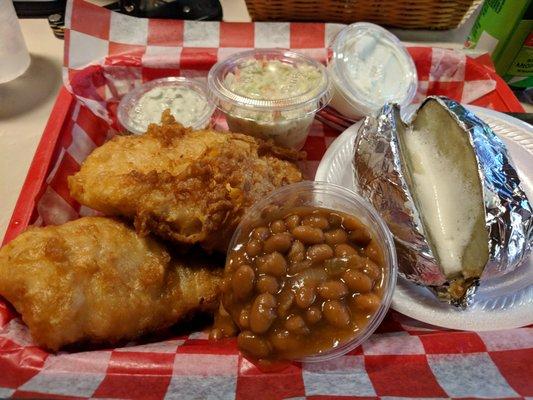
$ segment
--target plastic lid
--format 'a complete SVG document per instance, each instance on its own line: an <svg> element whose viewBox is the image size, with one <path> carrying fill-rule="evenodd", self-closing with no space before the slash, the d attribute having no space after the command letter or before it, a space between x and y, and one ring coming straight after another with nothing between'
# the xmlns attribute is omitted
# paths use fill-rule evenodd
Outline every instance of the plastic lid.
<svg viewBox="0 0 533 400"><path fill-rule="evenodd" d="M160 123L160 114L153 119L148 118L145 125L133 120L132 113L142 97L147 93L153 89L167 87L184 88L192 91L199 97L205 101L205 105L202 105L194 119L188 123L183 122L174 114L172 109L170 110L178 122L183 123L195 129L200 129L206 126L213 113L215 106L209 102L206 87L197 81L182 77L168 77L147 82L136 88L124 96L119 103L117 115L120 124L131 132L137 134L141 134L145 132L147 127L150 123ZM159 106L164 105L164 100L158 99ZM137 112L142 114L143 110L137 110ZM164 106L160 112L164 111Z"/></svg>
<svg viewBox="0 0 533 400"><path fill-rule="evenodd" d="M325 67L320 63L302 54L282 49L256 49L235 54L213 66L208 75L208 85L210 98L218 107L225 111L233 107L240 107L263 112L274 111L283 111L301 108L307 113L315 112L325 106L331 98L330 81ZM229 74L238 74L238 70L253 60L266 62L275 60L287 65L294 67L293 80L283 87L283 91L286 95L278 96L274 99L247 96L241 93L237 93L229 87L227 80ZM297 90L299 79L305 79L305 76L298 71L298 66L308 66L316 68L321 75L315 87L309 88L305 91Z"/></svg>
<svg viewBox="0 0 533 400"><path fill-rule="evenodd" d="M384 28L374 24L362 22L352 24L340 31L332 45L333 54L330 69L337 88L349 102L354 103L368 113L378 110L386 103L394 102L403 106L409 104L415 96L418 82L416 68L412 58L398 38Z"/></svg>

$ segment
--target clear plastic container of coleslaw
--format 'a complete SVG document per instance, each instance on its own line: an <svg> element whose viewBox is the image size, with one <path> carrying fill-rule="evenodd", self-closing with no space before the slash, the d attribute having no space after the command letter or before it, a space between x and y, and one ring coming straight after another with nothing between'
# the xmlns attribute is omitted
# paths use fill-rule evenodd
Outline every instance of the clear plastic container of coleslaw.
<svg viewBox="0 0 533 400"><path fill-rule="evenodd" d="M264 139L273 139L277 145L300 150L305 142L316 112L327 104L331 98L330 82L326 69L322 64L302 54L282 49L258 49L238 53L214 65L208 74L208 84L210 100L225 114L230 131L243 133Z"/></svg>

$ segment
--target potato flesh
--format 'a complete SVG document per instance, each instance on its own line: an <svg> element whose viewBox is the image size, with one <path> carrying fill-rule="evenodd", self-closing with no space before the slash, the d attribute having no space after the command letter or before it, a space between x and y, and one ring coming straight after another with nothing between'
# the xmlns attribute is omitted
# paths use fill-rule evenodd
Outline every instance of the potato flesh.
<svg viewBox="0 0 533 400"><path fill-rule="evenodd" d="M466 278L480 275L488 259L488 236L485 226L483 195L474 152L468 141L468 137L449 114L437 102L429 101L419 112L411 129L400 130L400 140L409 175L408 182L420 215L430 245L445 275L449 278L462 276Z"/></svg>

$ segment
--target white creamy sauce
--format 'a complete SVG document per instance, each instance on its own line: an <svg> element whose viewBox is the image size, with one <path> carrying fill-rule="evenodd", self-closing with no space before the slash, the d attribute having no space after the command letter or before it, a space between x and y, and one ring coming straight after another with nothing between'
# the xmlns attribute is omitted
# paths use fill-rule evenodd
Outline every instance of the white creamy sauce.
<svg viewBox="0 0 533 400"><path fill-rule="evenodd" d="M344 56L348 76L352 84L367 100L379 107L390 101L399 101L405 97L409 84L406 78L409 72L401 53L394 45L376 33L363 34L347 41L344 50Z"/></svg>
<svg viewBox="0 0 533 400"><path fill-rule="evenodd" d="M425 220L441 263L444 273L448 275L462 271L462 256L466 246L469 242L473 232L479 205L477 197L472 195L473 187L459 167L444 155L439 152L434 137L426 132L413 130L404 136L405 143L413 164L412 172L413 184L417 189L419 207L423 210Z"/></svg>
<svg viewBox="0 0 533 400"><path fill-rule="evenodd" d="M140 97L136 105L128 112L132 123L140 130L145 130L150 123L159 123L164 110L168 109L178 122L187 127L194 125L205 111L208 102L200 94L193 90L185 87L173 86L163 86L153 88Z"/></svg>

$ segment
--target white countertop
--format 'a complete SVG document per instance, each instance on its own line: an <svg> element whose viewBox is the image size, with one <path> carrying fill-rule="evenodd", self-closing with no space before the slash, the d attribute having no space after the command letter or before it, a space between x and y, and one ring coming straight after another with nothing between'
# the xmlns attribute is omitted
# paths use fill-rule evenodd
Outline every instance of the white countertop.
<svg viewBox="0 0 533 400"><path fill-rule="evenodd" d="M21 26L32 61L27 72L16 80L0 85L0 237L2 239L38 143L61 85L61 70L63 55L63 41L55 38L45 19L22 19ZM391 30L403 40L414 41L428 45L443 44L448 47L460 47L473 22L472 18L466 25L459 29L450 32L414 31ZM222 0L224 20L232 22L245 22L250 20L243 0ZM91 0L96 3L103 4L110 2L106 0Z"/></svg>
<svg viewBox="0 0 533 400"><path fill-rule="evenodd" d="M31 56L31 63L26 73L11 82L0 84L0 238L3 238L8 223L35 151L62 83L61 70L63 59L63 41L55 38L46 19L25 19L20 22L27 46Z"/></svg>

